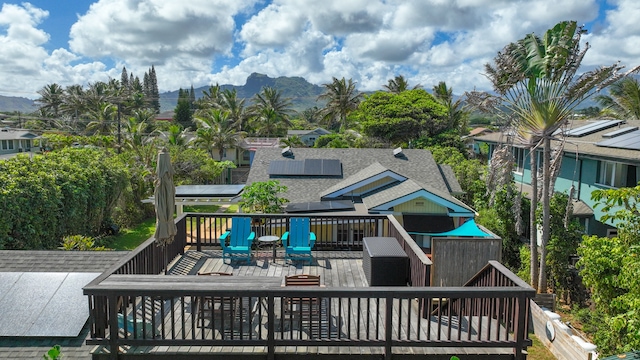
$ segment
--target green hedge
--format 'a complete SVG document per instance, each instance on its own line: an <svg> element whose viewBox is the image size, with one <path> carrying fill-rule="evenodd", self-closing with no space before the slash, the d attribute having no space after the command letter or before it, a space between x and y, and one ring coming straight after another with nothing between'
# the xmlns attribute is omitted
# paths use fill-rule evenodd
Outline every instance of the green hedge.
<svg viewBox="0 0 640 360"><path fill-rule="evenodd" d="M52 249L59 247L63 236L79 234L91 236L99 234L104 224L108 221L119 198L128 187L128 169L116 156L99 149L76 149L69 148L32 157L21 155L12 159L0 162L0 214L0 248L9 249Z"/></svg>

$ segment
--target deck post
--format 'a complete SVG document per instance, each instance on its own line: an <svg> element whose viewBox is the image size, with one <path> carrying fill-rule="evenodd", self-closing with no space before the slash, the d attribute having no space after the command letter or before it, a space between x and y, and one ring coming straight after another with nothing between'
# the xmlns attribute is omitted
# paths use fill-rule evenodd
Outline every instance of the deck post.
<svg viewBox="0 0 640 360"><path fill-rule="evenodd" d="M117 342L118 338L117 313L117 302L116 295L112 293L108 296L109 330L110 334L109 343L109 349L110 353L109 358L112 360L117 360L119 347Z"/></svg>
<svg viewBox="0 0 640 360"><path fill-rule="evenodd" d="M514 333L516 344L514 351L514 360L526 360L526 352L524 352L524 348L526 332L527 330L525 324L526 324L527 308L529 303L529 299L525 295L521 293L517 298L516 310L518 319L515 325Z"/></svg>
<svg viewBox="0 0 640 360"><path fill-rule="evenodd" d="M385 299L385 310L386 308L385 315L385 341L384 360L392 360L392 342L393 320L393 296L388 294Z"/></svg>
<svg viewBox="0 0 640 360"><path fill-rule="evenodd" d="M269 293L267 297L267 318L268 316L267 325L267 360L274 360L275 356L275 299L273 294Z"/></svg>

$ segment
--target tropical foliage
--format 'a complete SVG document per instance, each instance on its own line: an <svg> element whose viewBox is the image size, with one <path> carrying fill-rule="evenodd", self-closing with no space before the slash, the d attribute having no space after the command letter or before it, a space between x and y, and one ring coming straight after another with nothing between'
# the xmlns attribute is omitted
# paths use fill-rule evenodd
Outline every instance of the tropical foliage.
<svg viewBox="0 0 640 360"><path fill-rule="evenodd" d="M278 195L287 191L287 187L281 184L276 180L270 180L265 182L255 182L244 188L242 195L241 194L243 200L242 209L245 212L278 213L283 212L283 207L288 201L288 200Z"/></svg>
<svg viewBox="0 0 640 360"><path fill-rule="evenodd" d="M627 76L608 87L609 95L600 95L595 98L600 105L604 107L603 114L620 119L640 119L640 83L635 77Z"/></svg>
<svg viewBox="0 0 640 360"><path fill-rule="evenodd" d="M605 219L619 223L618 236L613 238L602 238L594 236L584 238L578 249L578 253L581 257L578 263L583 281L591 290L591 298L597 311L591 316L592 321L591 326L596 344L603 355L628 351L640 348L640 276L640 217L638 205L640 204L640 186L630 188L595 190L591 197L599 203L606 214Z"/></svg>
<svg viewBox="0 0 640 360"><path fill-rule="evenodd" d="M364 135L380 139L392 147L415 140L422 136L431 137L443 132L447 127L447 109L435 100L433 96L421 89L403 91L399 94L380 91L368 96L351 116L360 126Z"/></svg>
<svg viewBox="0 0 640 360"><path fill-rule="evenodd" d="M537 287L539 291L545 291L547 287L546 268L546 250L550 234L550 199L553 188L551 169L551 139L556 130L565 124L577 106L600 89L616 81L622 76L619 72L623 67L617 64L601 67L576 76L584 56L588 48L580 49L581 35L586 32L573 21L563 21L547 31L542 38L534 34L529 34L519 41L507 45L494 59L493 64L487 64L485 70L499 96L494 103L494 109L505 118L511 120L522 142L529 145L531 152L532 173L537 174L535 155L535 149L543 148L542 191L542 232L539 265L534 265L535 255L531 256L532 279L536 278L535 273L539 268ZM532 175L533 199L530 212L534 214L537 207L537 177ZM535 230L537 226L535 216L531 216L531 248L535 250ZM474 97L473 95L468 98L476 104L486 101L487 97Z"/></svg>
<svg viewBox="0 0 640 360"><path fill-rule="evenodd" d="M326 105L322 113L322 123L330 129L343 131L347 129L347 118L350 113L358 108L362 95L356 90L356 84L352 79L346 80L344 78L338 79L334 77L331 83L322 84L326 91L318 97L318 100L326 101Z"/></svg>

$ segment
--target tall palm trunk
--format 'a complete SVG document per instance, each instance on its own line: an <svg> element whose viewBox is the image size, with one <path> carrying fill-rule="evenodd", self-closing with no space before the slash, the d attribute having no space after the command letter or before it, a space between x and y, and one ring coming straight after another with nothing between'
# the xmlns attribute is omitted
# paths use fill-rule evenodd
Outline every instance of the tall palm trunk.
<svg viewBox="0 0 640 360"><path fill-rule="evenodd" d="M535 216L538 202L537 175L538 170L537 165L536 152L533 146L530 155L531 181L532 192L531 190L530 220L530 282L533 288L537 290L538 270L538 256L537 233L537 220Z"/></svg>
<svg viewBox="0 0 640 360"><path fill-rule="evenodd" d="M545 292L547 289L546 262L547 250L546 248L548 243L550 232L550 167L551 143L550 136L548 135L544 137L543 162L543 186L542 190L543 212L543 217L542 234L540 254L539 280L538 285L538 292Z"/></svg>

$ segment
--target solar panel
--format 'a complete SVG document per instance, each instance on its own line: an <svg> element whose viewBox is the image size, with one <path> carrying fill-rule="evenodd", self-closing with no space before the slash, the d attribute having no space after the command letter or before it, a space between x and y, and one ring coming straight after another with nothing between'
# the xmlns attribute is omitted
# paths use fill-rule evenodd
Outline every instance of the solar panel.
<svg viewBox="0 0 640 360"><path fill-rule="evenodd" d="M640 150L640 130L636 130L632 132L602 141L596 144L597 146L617 148L626 149L636 150Z"/></svg>
<svg viewBox="0 0 640 360"><path fill-rule="evenodd" d="M340 200L338 201L328 201L314 202L298 203L288 204L285 210L287 213L316 212L344 211L355 210L355 208L352 202L348 200Z"/></svg>
<svg viewBox="0 0 640 360"><path fill-rule="evenodd" d="M610 128L624 122L621 120L600 120L589 124L570 130L565 133L566 136L579 137L591 134L595 132Z"/></svg>
<svg viewBox="0 0 640 360"><path fill-rule="evenodd" d="M602 135L602 137L609 138L618 136L634 131L638 129L638 127L627 127L611 132L607 133Z"/></svg>
<svg viewBox="0 0 640 360"><path fill-rule="evenodd" d="M269 176L338 176L342 175L342 169L340 161L335 159L307 159L303 160L272 160L269 165L268 172Z"/></svg>

